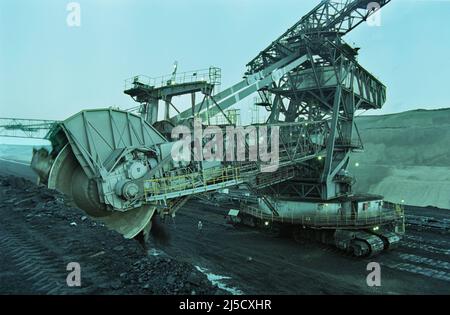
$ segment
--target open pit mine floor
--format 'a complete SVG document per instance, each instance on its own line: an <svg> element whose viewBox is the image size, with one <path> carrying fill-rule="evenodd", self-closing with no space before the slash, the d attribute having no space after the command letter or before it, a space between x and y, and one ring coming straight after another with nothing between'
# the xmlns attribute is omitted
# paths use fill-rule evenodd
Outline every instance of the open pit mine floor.
<svg viewBox="0 0 450 315"><path fill-rule="evenodd" d="M234 227L227 224L224 217L228 208L193 200L180 209L174 220L167 220L163 225L170 238L163 242L151 238L148 250L144 250L135 240L126 240L120 235L85 216L82 211L66 205L62 195L32 183L33 175L26 165L0 161L0 294L450 294L450 234L409 229L397 249L374 257L361 259L346 256L333 248L314 243L301 243L266 232L245 227ZM81 267L81 287L68 287L66 283L67 272L66 267L69 262L78 262ZM369 287L365 280L369 273L366 269L369 262L378 262L381 266L381 287ZM200 219L203 223L203 231L198 233L197 224Z"/></svg>

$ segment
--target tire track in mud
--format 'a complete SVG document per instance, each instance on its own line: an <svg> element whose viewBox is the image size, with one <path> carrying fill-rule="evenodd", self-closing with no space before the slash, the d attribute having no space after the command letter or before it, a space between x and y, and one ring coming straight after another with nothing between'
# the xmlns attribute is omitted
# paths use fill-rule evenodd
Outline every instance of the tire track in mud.
<svg viewBox="0 0 450 315"><path fill-rule="evenodd" d="M73 293L66 284L66 274L63 262L55 258L51 259L53 253L49 253L47 248L43 247L42 244L35 244L29 240L25 240L16 233L10 231L5 228L4 224L1 225L0 246L3 258L8 257L14 264L16 272L14 277L16 283L20 283L25 292L30 292L34 294L66 294Z"/></svg>
<svg viewBox="0 0 450 315"><path fill-rule="evenodd" d="M147 256L143 248L134 240L126 240L119 234L88 218L78 209L65 206L63 195L35 185L23 179L12 177L0 178L0 257L0 294L184 294L215 294L224 292L211 284L206 277L192 265L169 258ZM69 287L65 280L72 270L66 271L69 262L79 263L81 270L81 287Z"/></svg>
<svg viewBox="0 0 450 315"><path fill-rule="evenodd" d="M5 217L0 224L0 247L3 256L9 256L10 260L14 263L18 272L16 273L17 281L26 284L25 290L34 294L90 294L95 293L97 289L89 279L94 279L98 283L107 283L108 278L102 275L102 269L96 266L83 263L86 257L71 254L74 242L62 242L57 235L53 234L51 228L33 224L30 219L27 223L21 223L22 218L11 211L6 219ZM69 287L66 282L66 278L69 273L66 269L68 262L79 262L82 267L83 283L82 287Z"/></svg>

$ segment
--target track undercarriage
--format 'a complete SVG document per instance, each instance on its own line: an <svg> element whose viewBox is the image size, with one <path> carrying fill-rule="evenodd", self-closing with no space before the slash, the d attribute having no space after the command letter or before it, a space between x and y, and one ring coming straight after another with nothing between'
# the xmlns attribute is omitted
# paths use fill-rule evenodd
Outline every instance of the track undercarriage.
<svg viewBox="0 0 450 315"><path fill-rule="evenodd" d="M296 241L300 243L307 242L316 242L334 247L347 254L357 257L369 257L378 255L382 252L396 248L401 239L400 233L393 232L396 228L399 222L385 222L383 226L366 226L362 228L357 228L353 223L347 226L335 227L315 227L311 225L302 223L286 223L276 219L274 220L268 217L260 217L241 211L236 215L232 216L228 215L228 222L234 225L243 225L268 231L275 232L279 235L291 237Z"/></svg>

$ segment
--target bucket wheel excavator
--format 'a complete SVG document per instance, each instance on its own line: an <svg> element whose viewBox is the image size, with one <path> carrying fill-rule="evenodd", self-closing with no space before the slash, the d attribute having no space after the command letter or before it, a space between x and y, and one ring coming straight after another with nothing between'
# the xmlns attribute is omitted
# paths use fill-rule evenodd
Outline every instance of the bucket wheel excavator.
<svg viewBox="0 0 450 315"><path fill-rule="evenodd" d="M383 207L378 198L362 198L353 195L351 188L353 180L346 170L351 153L363 147L354 120L355 111L361 109L377 109L382 107L386 98L386 87L357 62L357 50L344 42L342 37L378 12L389 0L372 1L360 0L332 1L323 1L250 62L243 80L217 94L214 89L220 82L220 68L211 68L204 72L193 72L188 75L173 73L167 78L152 79L140 76L127 80L125 92L140 104L138 114L109 108L83 111L53 126L47 135L52 144L52 152L41 150L34 152L32 167L39 175L41 182L66 194L73 204L128 238L149 234L154 216L172 216L191 196L244 185L258 198L253 206L242 206L237 212L240 220L285 225L319 232L321 239L331 233L334 244L359 256L376 253L393 245L399 238L394 235L374 231L374 227L396 223L401 216L378 216ZM193 127L193 118L199 118L203 122L202 129L207 127L209 119L254 93L259 93L259 104L271 113L265 125L269 130L268 137L279 129L279 164L274 172L268 174L261 162L211 161L173 158L180 152L175 141L169 141L173 126L181 125ZM192 107L181 112L172 103L173 96L192 95ZM159 119L159 101L164 103L163 120ZM200 103L194 102L199 92L203 97ZM378 212L374 215L369 211L375 204ZM367 209L363 225L358 220ZM171 117L170 108L175 108L177 114ZM313 214L301 210L314 208ZM324 220L324 214L334 218ZM191 146L190 156L196 154ZM332 204L329 211L322 210Z"/></svg>

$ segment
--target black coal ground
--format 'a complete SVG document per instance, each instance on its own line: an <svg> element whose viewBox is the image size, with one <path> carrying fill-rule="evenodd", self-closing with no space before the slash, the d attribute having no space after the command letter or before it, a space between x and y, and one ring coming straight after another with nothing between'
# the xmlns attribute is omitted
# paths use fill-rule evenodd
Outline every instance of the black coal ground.
<svg viewBox="0 0 450 315"><path fill-rule="evenodd" d="M65 205L61 195L23 180L12 177L0 177L0 293L39 294L162 294L206 294L225 293L213 286L195 266L200 267L208 273L230 277L219 281L232 292L252 294L450 294L450 237L446 234L408 229L398 248L375 257L357 259L343 255L332 248L309 242L298 243L291 239L244 227L234 227L225 223L224 216L229 208L223 205L213 205L193 200L180 209L174 221L169 220L160 225L170 234L169 244L156 244L153 238L150 244L152 252L161 256L149 256L134 240L126 240L116 233L85 217L83 212ZM70 262L80 262L82 270L82 288L68 288L66 284L66 265ZM371 262L379 262L382 268L381 287L368 287L366 282L367 266ZM0 161L0 174L13 174L29 178L29 167ZM197 228L198 220L203 221L203 231L199 234Z"/></svg>
<svg viewBox="0 0 450 315"><path fill-rule="evenodd" d="M199 271L191 264L173 259L167 256L151 256L134 240L126 240L122 236L85 216L81 210L66 205L61 194L36 185L25 179L11 176L0 176L0 253L0 294L169 294L221 294L226 293L215 286ZM66 268L69 262L78 262L81 268L81 287L68 287L65 282L69 272Z"/></svg>

